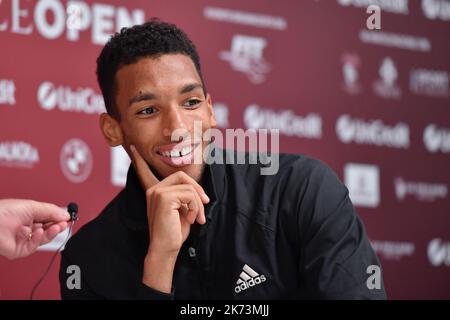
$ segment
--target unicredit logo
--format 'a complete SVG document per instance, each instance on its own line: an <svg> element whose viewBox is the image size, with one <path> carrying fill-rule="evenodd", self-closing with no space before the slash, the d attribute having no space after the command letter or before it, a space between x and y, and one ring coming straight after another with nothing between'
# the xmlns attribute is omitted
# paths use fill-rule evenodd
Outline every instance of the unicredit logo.
<svg viewBox="0 0 450 320"><path fill-rule="evenodd" d="M80 112L88 114L99 114L106 111L103 99L101 95L95 93L93 89L89 88L81 88L73 89L67 86L57 86L51 82L45 81L38 87L37 98L40 105L43 109L49 111L55 109L55 108L65 112Z"/></svg>
<svg viewBox="0 0 450 320"><path fill-rule="evenodd" d="M434 124L429 124L425 129L423 135L423 141L425 146L428 151L434 153L440 151L444 153L450 153L450 129L444 128L440 128Z"/></svg>
<svg viewBox="0 0 450 320"><path fill-rule="evenodd" d="M393 126L386 125L382 121L378 119L366 121L361 119L353 118L348 115L341 115L336 122L336 133L341 142L346 143L354 142L358 144L365 144L390 147L395 148L401 148L408 149L410 144L409 133L409 126L404 123L399 123Z"/></svg>
<svg viewBox="0 0 450 320"><path fill-rule="evenodd" d="M268 109L264 109L254 104L247 107L244 113L244 121L247 128L254 129L279 129L280 133L289 136L294 136L319 139L322 135L322 120L320 115L312 113L304 117L296 115L290 110L273 111Z"/></svg>

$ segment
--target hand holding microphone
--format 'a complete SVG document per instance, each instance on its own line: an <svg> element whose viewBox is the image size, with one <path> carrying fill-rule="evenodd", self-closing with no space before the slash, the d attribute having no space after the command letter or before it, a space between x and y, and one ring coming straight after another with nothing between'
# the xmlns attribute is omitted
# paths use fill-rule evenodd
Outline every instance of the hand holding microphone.
<svg viewBox="0 0 450 320"><path fill-rule="evenodd" d="M35 252L39 246L49 242L58 234L66 229L68 225L68 221L72 219L70 214L64 210L53 204L34 201L32 200L5 199L0 201L0 254L10 259L25 257Z"/></svg>

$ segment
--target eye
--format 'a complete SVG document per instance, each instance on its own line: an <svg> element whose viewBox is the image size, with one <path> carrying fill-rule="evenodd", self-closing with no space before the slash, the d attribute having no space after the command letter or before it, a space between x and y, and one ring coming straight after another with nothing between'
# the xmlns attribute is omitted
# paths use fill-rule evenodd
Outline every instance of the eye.
<svg viewBox="0 0 450 320"><path fill-rule="evenodd" d="M202 101L198 99L193 98L188 100L182 105L189 108L192 108L196 106L200 103L202 102Z"/></svg>
<svg viewBox="0 0 450 320"><path fill-rule="evenodd" d="M142 115L150 115L156 112L156 109L153 107L148 107L138 112L137 114Z"/></svg>

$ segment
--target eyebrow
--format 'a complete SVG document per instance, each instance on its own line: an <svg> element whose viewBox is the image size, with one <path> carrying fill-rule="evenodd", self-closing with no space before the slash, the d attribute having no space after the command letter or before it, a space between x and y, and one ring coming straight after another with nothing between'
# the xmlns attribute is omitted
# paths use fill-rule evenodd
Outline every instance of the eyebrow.
<svg viewBox="0 0 450 320"><path fill-rule="evenodd" d="M191 83L193 84L189 84L182 87L180 91L180 94L184 94L192 91L198 88L199 88L203 89L203 85L199 83Z"/></svg>
<svg viewBox="0 0 450 320"><path fill-rule="evenodd" d="M135 103L143 101L152 100L157 98L157 95L154 94L150 92L138 92L140 93L129 100L129 106L130 106ZM199 88L203 89L203 85L199 83L191 83L193 84L188 84L182 87L179 92L180 94L184 94L192 91L198 88Z"/></svg>
<svg viewBox="0 0 450 320"><path fill-rule="evenodd" d="M140 93L129 100L129 106L130 106L135 103L148 100L152 100L156 98L156 95L150 92L140 92Z"/></svg>

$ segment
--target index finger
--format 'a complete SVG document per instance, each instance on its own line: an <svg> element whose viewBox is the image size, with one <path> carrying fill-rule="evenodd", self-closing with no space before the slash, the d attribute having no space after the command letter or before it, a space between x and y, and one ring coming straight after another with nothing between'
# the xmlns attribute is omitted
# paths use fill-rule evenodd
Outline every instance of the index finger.
<svg viewBox="0 0 450 320"><path fill-rule="evenodd" d="M206 194L203 188L200 184L187 174L183 171L179 171L169 176L162 181L161 184L169 184L167 185L178 184L187 183L192 185L206 204L209 202L209 198Z"/></svg>
<svg viewBox="0 0 450 320"><path fill-rule="evenodd" d="M148 166L147 162L144 160L137 150L134 145L130 145L131 155L132 155L131 159L136 171L139 178L144 189L147 190L151 187L159 182L159 181L155 176Z"/></svg>
<svg viewBox="0 0 450 320"><path fill-rule="evenodd" d="M42 202L30 200L27 204L27 208L31 214L34 222L57 222L66 221L70 220L70 216L68 212L61 208L53 204Z"/></svg>

